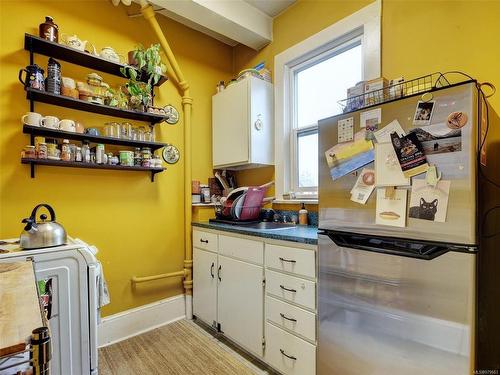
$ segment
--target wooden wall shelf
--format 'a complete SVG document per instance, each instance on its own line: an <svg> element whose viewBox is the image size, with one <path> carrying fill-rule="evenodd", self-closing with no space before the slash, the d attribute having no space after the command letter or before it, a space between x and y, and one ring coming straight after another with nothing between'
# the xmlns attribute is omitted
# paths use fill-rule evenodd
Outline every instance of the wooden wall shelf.
<svg viewBox="0 0 500 375"><path fill-rule="evenodd" d="M116 117L140 121L150 122L151 124L155 124L165 120L165 116L156 114L116 108L104 105L91 103L86 101L61 95L54 94L44 91L28 88L26 91L28 100L36 102L40 102L87 112L101 114Z"/></svg>
<svg viewBox="0 0 500 375"><path fill-rule="evenodd" d="M24 48L32 53L40 54L58 59L81 66L107 73L117 76L125 78L121 72L120 69L128 65L113 62L86 52L83 52L73 48L32 35L26 33ZM159 86L168 80L166 76L162 76L162 77L156 86ZM146 74L142 74L143 78L142 81L147 81Z"/></svg>
<svg viewBox="0 0 500 375"><path fill-rule="evenodd" d="M80 141L88 141L94 143L98 143L115 145L119 145L127 147L140 147L138 148L149 147L153 151L154 151L167 145L164 143L156 142L138 141L102 136L93 136L93 135L64 131L35 126L23 125L23 133L32 135L33 136L41 136L51 138L55 138L68 139Z"/></svg>
<svg viewBox="0 0 500 375"><path fill-rule="evenodd" d="M22 158L21 161L22 164L31 164L31 177L34 178L34 166L39 165L61 167L79 168L92 169L113 170L128 171L142 171L151 172L151 181L154 181L154 175L163 172L167 168L148 168L137 166L125 166L119 165L99 164L95 164L79 162L72 162L56 160L42 159L38 159Z"/></svg>

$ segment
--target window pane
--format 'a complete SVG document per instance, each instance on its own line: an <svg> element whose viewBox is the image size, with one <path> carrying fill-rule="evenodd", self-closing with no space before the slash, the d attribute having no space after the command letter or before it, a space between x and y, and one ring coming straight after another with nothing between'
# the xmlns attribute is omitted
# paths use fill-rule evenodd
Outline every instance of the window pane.
<svg viewBox="0 0 500 375"><path fill-rule="evenodd" d="M302 134L299 133L297 138L298 168L298 184L300 188L314 187L318 186L318 131L313 132L306 132Z"/></svg>
<svg viewBox="0 0 500 375"><path fill-rule="evenodd" d="M318 120L341 113L341 109L338 102L346 97L346 90L354 85L362 79L361 44L301 71L296 74L296 80L297 96L296 100L297 110L297 126L298 128L315 124Z"/></svg>

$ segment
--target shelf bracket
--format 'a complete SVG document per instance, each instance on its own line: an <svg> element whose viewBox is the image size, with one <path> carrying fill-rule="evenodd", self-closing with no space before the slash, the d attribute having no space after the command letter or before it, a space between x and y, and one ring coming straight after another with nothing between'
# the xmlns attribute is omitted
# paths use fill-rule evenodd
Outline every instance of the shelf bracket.
<svg viewBox="0 0 500 375"><path fill-rule="evenodd" d="M32 179L35 178L35 165L34 163L30 163L30 175Z"/></svg>

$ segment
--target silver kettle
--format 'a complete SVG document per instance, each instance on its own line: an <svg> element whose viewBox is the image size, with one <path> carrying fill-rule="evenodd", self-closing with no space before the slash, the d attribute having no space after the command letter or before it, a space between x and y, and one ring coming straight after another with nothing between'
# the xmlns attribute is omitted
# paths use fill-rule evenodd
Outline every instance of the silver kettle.
<svg viewBox="0 0 500 375"><path fill-rule="evenodd" d="M52 207L47 204L38 204L33 210L30 217L22 220L22 222L26 224L23 231L20 236L20 248L27 249L42 248L63 245L67 243L67 235L65 229L55 221L56 219L55 213ZM36 220L37 210L42 207L44 207L50 212L50 221L46 221L48 216L44 214L40 215L40 222Z"/></svg>

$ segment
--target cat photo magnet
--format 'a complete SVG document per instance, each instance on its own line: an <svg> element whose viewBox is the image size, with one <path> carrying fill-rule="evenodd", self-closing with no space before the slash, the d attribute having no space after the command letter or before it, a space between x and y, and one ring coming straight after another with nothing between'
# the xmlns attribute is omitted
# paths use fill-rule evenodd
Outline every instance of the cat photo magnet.
<svg viewBox="0 0 500 375"><path fill-rule="evenodd" d="M451 180L440 180L435 187L426 183L426 179L413 179L410 201L409 216L410 218L426 220L438 222L445 222L446 218Z"/></svg>

